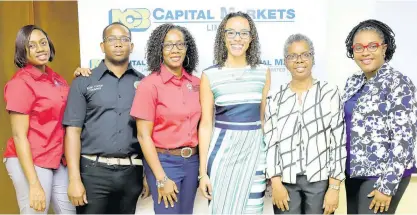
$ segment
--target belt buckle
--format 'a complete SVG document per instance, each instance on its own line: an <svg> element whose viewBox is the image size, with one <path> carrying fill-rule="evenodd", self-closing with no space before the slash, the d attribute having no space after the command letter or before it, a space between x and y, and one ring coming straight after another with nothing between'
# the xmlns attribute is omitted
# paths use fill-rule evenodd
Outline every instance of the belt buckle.
<svg viewBox="0 0 417 215"><path fill-rule="evenodd" d="M187 158L191 157L192 153L192 148L188 147L185 147L181 149L181 155L183 158ZM187 149L189 151L188 155L183 155L186 153L184 153Z"/></svg>
<svg viewBox="0 0 417 215"><path fill-rule="evenodd" d="M107 158L106 156L105 160L106 158L106 162L104 162L108 165L116 165L116 164L115 164L111 162L113 158ZM115 158L117 162L116 161L117 165L119 165L120 165L120 158Z"/></svg>
<svg viewBox="0 0 417 215"><path fill-rule="evenodd" d="M111 165L110 160L110 158L105 157L106 161L105 163L108 165Z"/></svg>

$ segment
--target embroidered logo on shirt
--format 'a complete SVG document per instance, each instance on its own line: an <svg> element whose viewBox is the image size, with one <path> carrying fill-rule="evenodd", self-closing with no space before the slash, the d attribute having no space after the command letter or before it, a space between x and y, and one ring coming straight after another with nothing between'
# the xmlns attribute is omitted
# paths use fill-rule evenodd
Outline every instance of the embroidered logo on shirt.
<svg viewBox="0 0 417 215"><path fill-rule="evenodd" d="M103 86L101 83L100 85L96 85L90 86L87 87L87 91L94 91L101 90Z"/></svg>
<svg viewBox="0 0 417 215"><path fill-rule="evenodd" d="M134 83L134 87L136 90L138 86L140 82L140 81L135 81Z"/></svg>
<svg viewBox="0 0 417 215"><path fill-rule="evenodd" d="M55 86L61 86L62 84L58 81L56 79L52 80L54 81Z"/></svg>
<svg viewBox="0 0 417 215"><path fill-rule="evenodd" d="M201 85L192 85L189 81L186 85L186 86L189 90L191 92L198 92L199 90L199 86Z"/></svg>
<svg viewBox="0 0 417 215"><path fill-rule="evenodd" d="M195 92L199 92L200 85L196 85L192 86L192 91Z"/></svg>
<svg viewBox="0 0 417 215"><path fill-rule="evenodd" d="M186 86L187 86L187 88L191 91L193 87L191 83L189 81Z"/></svg>

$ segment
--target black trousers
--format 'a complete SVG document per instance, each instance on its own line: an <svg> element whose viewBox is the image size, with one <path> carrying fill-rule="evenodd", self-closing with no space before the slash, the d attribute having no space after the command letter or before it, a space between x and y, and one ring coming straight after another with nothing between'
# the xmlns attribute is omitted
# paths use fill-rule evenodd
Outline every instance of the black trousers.
<svg viewBox="0 0 417 215"><path fill-rule="evenodd" d="M369 207L373 198L373 197L370 198L366 196L374 190L373 186L377 179L372 179L350 178L347 176L345 183L347 202L347 214L374 214L373 210L370 210ZM382 214L390 214L394 214L401 199L410 181L410 176L402 179L397 190L396 194L392 197L389 208L387 212L384 211ZM378 214L381 214L379 211L378 210Z"/></svg>
<svg viewBox="0 0 417 215"><path fill-rule="evenodd" d="M328 180L321 181L315 182L308 182L307 176L303 175L297 175L296 184L283 183L288 192L290 200L288 203L289 205L289 211L282 211L275 205L273 206L274 214L323 214L324 210L323 207L324 197L327 191L328 187Z"/></svg>
<svg viewBox="0 0 417 215"><path fill-rule="evenodd" d="M136 209L136 205L143 188L143 167L135 165L124 166L120 165L109 165L91 160L81 157L80 164L80 171L82 181L86 190L88 204L76 208L77 214L134 214Z"/></svg>

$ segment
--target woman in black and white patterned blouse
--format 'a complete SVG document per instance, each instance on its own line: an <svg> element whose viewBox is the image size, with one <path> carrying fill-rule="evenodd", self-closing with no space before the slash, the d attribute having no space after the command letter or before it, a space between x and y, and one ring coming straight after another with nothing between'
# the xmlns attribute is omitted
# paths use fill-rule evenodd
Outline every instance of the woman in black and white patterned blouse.
<svg viewBox="0 0 417 215"><path fill-rule="evenodd" d="M346 152L345 145L345 129L343 113L338 88L327 83L313 78L311 73L314 62L314 48L310 38L300 34L290 35L286 42L284 50L285 64L292 76L292 80L287 84L282 85L278 90L270 91L267 98L264 129L265 135L265 141L268 146L266 176L272 181L272 195L275 213L296 214L305 213L309 214L332 213L338 208L339 186L344 177Z"/></svg>

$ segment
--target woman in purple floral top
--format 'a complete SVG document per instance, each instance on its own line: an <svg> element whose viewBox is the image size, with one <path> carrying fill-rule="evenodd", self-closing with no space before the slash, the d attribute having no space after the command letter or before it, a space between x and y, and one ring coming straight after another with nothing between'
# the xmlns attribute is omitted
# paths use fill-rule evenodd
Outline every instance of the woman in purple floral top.
<svg viewBox="0 0 417 215"><path fill-rule="evenodd" d="M347 56L353 59L362 71L348 78L345 88L345 93L342 98L345 113L347 144L346 188L347 198L348 214L387 213L394 213L406 188L409 184L414 162L413 153L416 136L416 114L415 87L409 78L391 67L388 63L392 58L396 48L394 37L394 33L388 25L376 20L365 20L353 28L346 40Z"/></svg>

